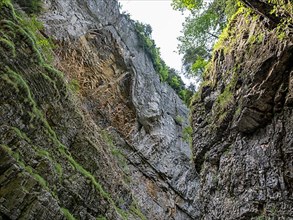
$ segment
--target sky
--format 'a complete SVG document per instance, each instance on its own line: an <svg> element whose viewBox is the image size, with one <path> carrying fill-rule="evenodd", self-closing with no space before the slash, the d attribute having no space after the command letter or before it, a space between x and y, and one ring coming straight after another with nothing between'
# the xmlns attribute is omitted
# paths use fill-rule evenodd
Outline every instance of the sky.
<svg viewBox="0 0 293 220"><path fill-rule="evenodd" d="M182 67L182 56L178 54L177 49L179 42L176 38L181 35L182 25L185 19L185 17L181 12L173 10L171 4L172 0L118 0L122 7L122 11L128 12L131 16L132 19L140 21L151 25L153 31L152 33L152 37L155 41L156 45L160 48L161 56L168 66L180 71ZM189 84L189 80L184 78L183 79L186 84Z"/></svg>

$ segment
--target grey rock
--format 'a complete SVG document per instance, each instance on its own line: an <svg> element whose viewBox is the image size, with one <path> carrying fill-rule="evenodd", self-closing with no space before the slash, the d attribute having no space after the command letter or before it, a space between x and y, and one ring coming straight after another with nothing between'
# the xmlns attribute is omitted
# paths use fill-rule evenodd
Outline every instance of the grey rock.
<svg viewBox="0 0 293 220"><path fill-rule="evenodd" d="M194 129L193 138L193 148L195 159L195 167L198 171L200 183L196 195L200 207L201 219L293 219L292 186L292 137L292 106L289 101L292 96L292 63L293 59L292 40L290 36L283 40L277 39L275 25L279 18L275 18L268 11L272 6L266 1L254 1L246 0L245 3L253 10L270 20L271 26L267 26L266 19L255 21L245 18L240 14L230 27L230 32L237 31L237 42L233 42L233 35L224 42L223 48L231 48L233 53L225 52L222 48L215 52L216 56L211 65L214 66L214 72L208 73L217 76L211 89L203 88L200 96L193 104L192 124ZM247 32L256 37L261 33L266 38L266 42L252 45L248 43L247 37L241 35ZM228 86L232 95L226 100L230 105L221 105L218 98ZM238 65L238 70L232 71L228 77L227 72ZM213 106L209 105L210 100L215 100Z"/></svg>

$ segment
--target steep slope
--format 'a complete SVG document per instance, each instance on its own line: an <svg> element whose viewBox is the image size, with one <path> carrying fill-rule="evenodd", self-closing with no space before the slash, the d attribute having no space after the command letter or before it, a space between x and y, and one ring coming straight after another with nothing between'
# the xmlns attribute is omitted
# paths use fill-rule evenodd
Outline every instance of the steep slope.
<svg viewBox="0 0 293 220"><path fill-rule="evenodd" d="M17 219L60 219L66 218L89 219L95 218L118 219L190 219L198 216L197 207L192 201L197 187L196 172L192 169L191 154L188 141L183 140L183 129L188 126L188 110L172 89L167 85L161 83L150 58L141 45L133 22L127 17L119 13L117 1L104 1L44 1L45 12L40 16L46 28L35 34L38 24L34 19L30 20L23 15L16 15L9 3L1 3L1 38L5 39L1 44L1 121L1 196L0 209L2 218ZM50 52L46 47L48 36L52 37L56 45L53 65L65 73L65 77L48 63ZM68 89L79 90L78 96Z"/></svg>
<svg viewBox="0 0 293 220"><path fill-rule="evenodd" d="M112 219L140 219L141 214L137 208L129 188L125 183L125 177L110 152L111 147L107 145L101 136L102 131L94 123L86 112L82 112L79 101L74 98L65 84L63 75L46 63L46 59L38 43L42 39L35 35L32 28L33 24L29 19L16 14L11 4L7 2L1 2L0 20L1 42L0 64L1 80L0 113L1 128L0 187L1 200L0 205L0 213L1 219L64 219L64 215L68 219L76 218L81 219L94 219L98 217Z"/></svg>
<svg viewBox="0 0 293 220"><path fill-rule="evenodd" d="M292 2L288 1L254 1L244 0L245 7L242 7L230 22L229 26L221 36L201 90L193 103L192 117L193 135L193 148L196 168L199 173L200 185L198 190L197 199L201 205L201 213L202 219L293 219L293 197L292 193L293 185L292 161L293 157L292 97L293 67Z"/></svg>
<svg viewBox="0 0 293 220"><path fill-rule="evenodd" d="M0 219L179 219L293 219L292 188L292 131L293 80L292 3L287 1L243 0L244 5L233 18L216 46L214 55L200 92L194 98L192 109L193 143L191 152L187 139L188 110L172 89L160 81L151 59L142 46L134 24L127 16L120 14L117 2L113 0L68 0L60 1L44 0L44 12L38 17L44 24L44 30L36 20L19 11L15 12L8 0L1 0L0 5L0 168ZM55 45L53 54L49 38L53 39Z"/></svg>
<svg viewBox="0 0 293 220"><path fill-rule="evenodd" d="M60 50L55 53L59 55L58 67L72 80L78 80L83 104L97 124L109 131L115 140L114 141L128 161L128 174L133 180L130 185L143 212L150 219L189 219L197 216L196 207L192 203L197 184L195 170L192 169L191 158L191 151L187 141L183 140L183 129L188 126L188 110L172 89L167 85L161 83L158 75L155 71L151 59L142 46L133 22L126 16L119 13L117 1L64 1L60 3L48 0L47 11L42 18L45 24L47 34L54 37L60 46Z"/></svg>

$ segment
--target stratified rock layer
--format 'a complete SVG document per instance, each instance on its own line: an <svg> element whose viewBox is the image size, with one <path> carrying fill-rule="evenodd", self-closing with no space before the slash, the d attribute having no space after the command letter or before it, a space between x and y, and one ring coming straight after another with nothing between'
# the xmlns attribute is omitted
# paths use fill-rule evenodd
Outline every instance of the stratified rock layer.
<svg viewBox="0 0 293 220"><path fill-rule="evenodd" d="M292 154L293 58L292 27L284 25L284 20L291 19L290 2L284 1L288 7L275 8L273 1L243 1L250 10L241 12L231 21L225 37L215 51L205 83L192 107L193 145L191 150L182 132L188 125L188 110L172 89L160 81L151 59L142 46L133 23L126 15L120 15L116 0L72 0L56 1L46 0L44 13L40 17L46 29L36 33L36 24L24 15L16 15L8 1L0 2L0 153L0 219L167 219L185 220L192 219L291 219L293 215L292 192ZM48 62L48 51L44 47L44 36L50 36L56 42L54 63Z"/></svg>
<svg viewBox="0 0 293 220"><path fill-rule="evenodd" d="M190 146L183 138L183 129L188 126L188 110L176 94L168 85L161 83L158 75L155 70L151 59L142 46L133 21L125 15L120 15L116 1L64 1L60 3L48 2L48 11L43 17L47 33L57 39L60 45L58 67L71 79L75 79L80 82L82 101L96 123L110 132L117 139L115 144L120 146L120 150L128 161L129 167L128 175L132 176L133 182L129 185L134 192L137 202L141 205L142 211L148 219L189 219L198 216L196 205L193 204L193 196L196 192L197 180L196 172L192 167ZM72 5L68 11L68 4Z"/></svg>
<svg viewBox="0 0 293 220"><path fill-rule="evenodd" d="M48 219L72 216L78 219L88 219L102 217L109 219L192 219L199 215L193 200L197 185L196 173L192 166L190 148L182 133L183 129L188 126L188 110L176 94L168 85L161 83L150 58L141 45L133 21L126 16L119 13L117 1L45 1L45 13L40 16L46 28L42 33L53 38L56 44L54 65L65 74L65 77L45 63L41 49L37 47L37 41L33 35L28 48L15 47L17 56L11 58L3 52L3 92L1 98L1 108L3 112L3 127L1 141L6 156L11 159L3 164L3 191L1 191L1 214L10 218ZM34 210L29 209L30 203L14 203L15 199L12 195L14 176L21 171L10 172L9 166L21 168L29 178L41 184L40 188L50 199L46 199L41 195L34 199L37 204L44 200L53 205L53 209L45 210L38 214L44 205L36 206ZM21 91L16 93L12 91L16 87L9 84L11 80L9 68L24 82L23 87L28 90L27 94ZM26 136L29 143L16 148L7 136L9 132L14 130L20 134L19 141L23 143ZM5 7L5 12L0 19L10 19L18 25L19 21L10 14L9 7ZM19 183L14 186L27 196L35 192L36 188L22 188ZM12 37L11 42L16 45L25 45L25 39ZM15 110L7 104L8 100L15 100L18 113L10 113ZM23 110L22 100L31 101L31 109ZM67 87L78 89L80 94L73 96ZM33 117L35 121L25 116L26 112ZM18 114L27 120L18 120ZM25 215L23 210L28 210L29 214ZM35 55L37 60L32 60Z"/></svg>
<svg viewBox="0 0 293 220"><path fill-rule="evenodd" d="M215 52L205 84L193 105L192 120L192 125L194 129L193 144L195 166L200 176L200 186L198 190L197 199L201 205L201 213L202 219L293 219L293 197L292 193L293 185L292 161L293 157L293 123L292 111L293 51L292 30L290 26L281 30L280 17L274 20L274 13L265 14L274 6L264 1L245 1L251 9L238 14L231 22L227 31L227 36ZM291 20L290 14L282 13L283 19Z"/></svg>
<svg viewBox="0 0 293 220"><path fill-rule="evenodd" d="M45 58L37 44L37 38L28 24L28 18L21 18L14 13L12 5L1 3L0 17L1 21L0 70L0 84L1 88L0 105L0 132L1 136L0 155L0 219L66 219L74 219L95 219L100 216L109 219L140 219L141 214L135 202L129 187L125 182L126 177L111 153L111 148L100 134L103 134L86 112L82 112L81 103L72 94L66 85L62 74L46 63Z"/></svg>

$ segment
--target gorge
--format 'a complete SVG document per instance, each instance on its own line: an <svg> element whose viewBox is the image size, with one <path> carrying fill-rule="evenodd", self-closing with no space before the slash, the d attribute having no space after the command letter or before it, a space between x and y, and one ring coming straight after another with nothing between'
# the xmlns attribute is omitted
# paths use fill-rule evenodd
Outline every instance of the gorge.
<svg viewBox="0 0 293 220"><path fill-rule="evenodd" d="M62 1L46 0L42 2L43 11L36 17L31 15L21 3L0 0L0 141L0 219L148 219L152 220L227 219L293 219L293 119L292 115L293 97L293 17L291 1L241 0L243 5L233 17L217 43L200 89L194 96L189 109L168 84L162 81L157 73L152 59L142 46L134 22L124 14L120 14L117 0L66 0ZM191 125L193 134L186 132Z"/></svg>

